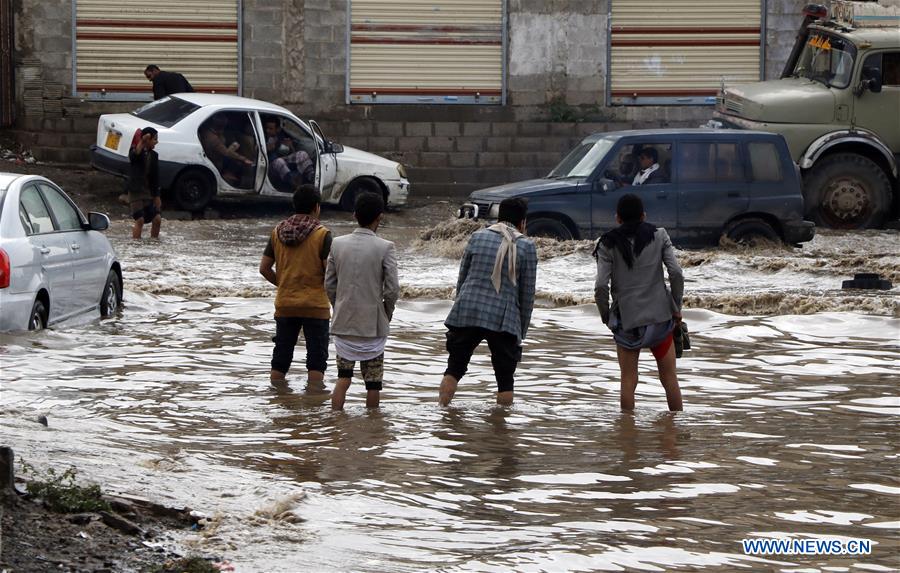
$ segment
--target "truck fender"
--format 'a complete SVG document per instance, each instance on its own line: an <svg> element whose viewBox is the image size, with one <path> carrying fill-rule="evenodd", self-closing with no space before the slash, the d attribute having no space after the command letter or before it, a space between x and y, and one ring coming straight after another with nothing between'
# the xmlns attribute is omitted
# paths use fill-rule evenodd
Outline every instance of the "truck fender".
<svg viewBox="0 0 900 573"><path fill-rule="evenodd" d="M802 169L809 169L828 150L838 145L846 143L859 143L868 146L877 151L882 155L889 166L892 174L895 178L899 175L897 162L890 148L873 133L863 130L843 130L829 133L818 138L809 146L800 159L799 164Z"/></svg>

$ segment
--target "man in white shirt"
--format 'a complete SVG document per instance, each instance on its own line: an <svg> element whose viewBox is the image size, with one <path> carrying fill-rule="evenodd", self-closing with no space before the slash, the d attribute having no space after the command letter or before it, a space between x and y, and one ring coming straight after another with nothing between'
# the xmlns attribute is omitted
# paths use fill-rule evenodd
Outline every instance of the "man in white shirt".
<svg viewBox="0 0 900 573"><path fill-rule="evenodd" d="M668 183L667 179L658 162L658 153L656 149L652 147L644 147L641 151L638 158L640 169L632 181L632 185L637 186L652 184Z"/></svg>

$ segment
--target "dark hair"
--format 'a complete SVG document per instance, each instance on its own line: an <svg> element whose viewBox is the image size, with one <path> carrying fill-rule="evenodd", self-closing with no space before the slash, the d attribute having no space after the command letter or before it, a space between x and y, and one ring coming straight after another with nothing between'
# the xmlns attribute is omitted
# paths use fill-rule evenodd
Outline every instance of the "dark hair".
<svg viewBox="0 0 900 573"><path fill-rule="evenodd" d="M321 195L316 186L309 184L302 184L295 190L292 198L292 202L295 213L300 214L308 214L312 213L316 206L321 203Z"/></svg>
<svg viewBox="0 0 900 573"><path fill-rule="evenodd" d="M642 149L639 156L644 156L650 158L654 163L658 163L658 153L656 149L652 147L648 147Z"/></svg>
<svg viewBox="0 0 900 573"><path fill-rule="evenodd" d="M520 225L522 221L526 219L527 211L527 201L522 198L506 198L499 204L498 220L502 222L507 222L516 226Z"/></svg>
<svg viewBox="0 0 900 573"><path fill-rule="evenodd" d="M644 207L641 198L634 194L629 193L622 196L617 203L616 213L623 223L635 223L639 222L644 211Z"/></svg>
<svg viewBox="0 0 900 573"><path fill-rule="evenodd" d="M144 71L146 72L156 70L160 70L160 69L157 65L153 64L148 64L150 65L147 65Z"/></svg>
<svg viewBox="0 0 900 573"><path fill-rule="evenodd" d="M155 128L151 127L148 126L141 129L141 136L147 135L147 134L151 135L151 139L153 137L158 137L158 132Z"/></svg>
<svg viewBox="0 0 900 573"><path fill-rule="evenodd" d="M354 215L361 227L366 227L370 225L383 213L385 205L384 200L380 194L368 192L357 196L355 202Z"/></svg>

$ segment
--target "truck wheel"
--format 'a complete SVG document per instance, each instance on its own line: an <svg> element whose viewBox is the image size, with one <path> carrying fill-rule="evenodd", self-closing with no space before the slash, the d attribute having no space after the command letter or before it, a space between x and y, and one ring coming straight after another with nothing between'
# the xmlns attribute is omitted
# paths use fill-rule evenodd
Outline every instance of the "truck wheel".
<svg viewBox="0 0 900 573"><path fill-rule="evenodd" d="M377 182L371 179L361 178L353 181L349 184L341 195L339 202L342 209L349 212L354 212L356 197L363 193L370 193L381 194L382 191Z"/></svg>
<svg viewBox="0 0 900 573"><path fill-rule="evenodd" d="M201 211L207 206L214 196L213 184L209 176L201 171L195 170L190 170L181 174L178 178L174 186L174 198L176 203L181 209L192 212Z"/></svg>
<svg viewBox="0 0 900 573"><path fill-rule="evenodd" d="M724 235L733 242L752 246L760 239L768 241L777 242L781 241L781 238L773 227L768 223L762 219L754 217L750 217L730 222L725 228Z"/></svg>
<svg viewBox="0 0 900 573"><path fill-rule="evenodd" d="M537 218L532 220L527 220L527 235L534 237L540 237L553 238L559 240L569 240L573 239L573 235L568 227L560 221L549 218Z"/></svg>
<svg viewBox="0 0 900 573"><path fill-rule="evenodd" d="M851 153L838 153L824 157L814 166L805 180L804 193L807 215L819 226L843 229L860 229L876 227L882 223L890 206L891 188L890 183L886 175L878 165L866 157Z"/></svg>

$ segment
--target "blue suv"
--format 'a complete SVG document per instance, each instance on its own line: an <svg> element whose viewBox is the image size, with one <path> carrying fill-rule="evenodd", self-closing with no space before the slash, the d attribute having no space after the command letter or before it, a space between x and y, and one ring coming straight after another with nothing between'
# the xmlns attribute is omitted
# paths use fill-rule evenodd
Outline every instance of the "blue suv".
<svg viewBox="0 0 900 573"><path fill-rule="evenodd" d="M582 141L544 178L514 183L473 192L460 210L460 217L495 219L500 201L511 196L528 199L528 235L565 239L593 239L615 226L615 205L623 193L635 193L643 199L648 221L667 229L674 242L681 246L717 245L722 235L736 242L751 242L759 237L795 245L813 239L815 232L814 224L803 219L803 200L800 174L781 135L753 131L699 128L623 131L593 134Z"/></svg>

